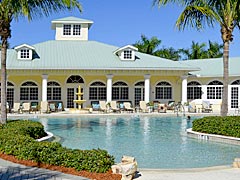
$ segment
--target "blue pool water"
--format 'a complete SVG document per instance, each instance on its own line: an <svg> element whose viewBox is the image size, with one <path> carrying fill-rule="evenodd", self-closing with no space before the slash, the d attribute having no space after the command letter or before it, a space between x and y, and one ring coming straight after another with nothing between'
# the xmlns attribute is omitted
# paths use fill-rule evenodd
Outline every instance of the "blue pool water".
<svg viewBox="0 0 240 180"><path fill-rule="evenodd" d="M126 117L112 116L100 116L96 117L59 118L47 118L33 119L41 122L45 126L46 130L51 132L55 135L61 137L61 141L62 145L70 148L87 149L99 148L107 150L110 154L114 156L116 162L120 162L122 155L134 156L136 159L140 168L190 168L205 167L223 165L230 165L236 157L240 157L240 146L206 141L187 137L186 129L192 127L192 120L188 121L182 117L170 117L130 116Z"/></svg>

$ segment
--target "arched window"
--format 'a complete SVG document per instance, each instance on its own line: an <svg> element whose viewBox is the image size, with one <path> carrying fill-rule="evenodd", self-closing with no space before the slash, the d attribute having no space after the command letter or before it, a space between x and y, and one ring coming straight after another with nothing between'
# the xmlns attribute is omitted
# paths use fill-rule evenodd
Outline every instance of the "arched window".
<svg viewBox="0 0 240 180"><path fill-rule="evenodd" d="M82 77L78 75L73 75L71 76L67 79L67 83L84 83L84 81Z"/></svg>
<svg viewBox="0 0 240 180"><path fill-rule="evenodd" d="M223 83L219 81L215 80L213 81L212 81L207 85L223 85Z"/></svg>
<svg viewBox="0 0 240 180"><path fill-rule="evenodd" d="M51 81L47 83L47 100L61 100L61 88L60 84L54 81Z"/></svg>
<svg viewBox="0 0 240 180"><path fill-rule="evenodd" d="M141 81L137 83L136 82L135 87L138 86L144 86L145 84L145 82L143 81Z"/></svg>
<svg viewBox="0 0 240 180"><path fill-rule="evenodd" d="M106 85L103 83L98 81L93 83L92 83L89 88L89 100L106 100Z"/></svg>
<svg viewBox="0 0 240 180"><path fill-rule="evenodd" d="M134 92L135 101L133 102L135 102L135 106L138 106L140 101L144 100L144 90L145 82L143 81L139 81L141 82L137 82L135 85Z"/></svg>
<svg viewBox="0 0 240 180"><path fill-rule="evenodd" d="M155 90L155 99L172 99L172 88L171 84L165 81L161 81L163 82L160 82L156 85Z"/></svg>
<svg viewBox="0 0 240 180"><path fill-rule="evenodd" d="M231 85L240 85L240 80L236 80L233 82L232 83Z"/></svg>
<svg viewBox="0 0 240 180"><path fill-rule="evenodd" d="M20 88L20 100L38 100L38 87L36 83L29 81L24 83L23 83Z"/></svg>
<svg viewBox="0 0 240 180"><path fill-rule="evenodd" d="M202 89L200 83L199 83L196 81L192 81L188 83L187 86L187 99L190 100L197 99L201 99L202 91Z"/></svg>
<svg viewBox="0 0 240 180"><path fill-rule="evenodd" d="M223 83L219 81L215 80L213 81L212 81L208 84L207 89L207 99L222 99Z"/></svg>
<svg viewBox="0 0 240 180"><path fill-rule="evenodd" d="M14 100L14 84L10 82L7 82L7 102L9 106L10 110L13 106ZM1 95L0 97L0 103L1 101ZM0 89L0 95L1 93L1 88ZM0 85L1 86L1 82Z"/></svg>
<svg viewBox="0 0 240 180"><path fill-rule="evenodd" d="M112 87L112 99L115 100L127 100L128 98L128 89L129 91L128 85L124 82L119 81L115 83L114 83Z"/></svg>
<svg viewBox="0 0 240 180"><path fill-rule="evenodd" d="M234 86L231 87L231 108L238 108L239 106L239 92L240 80L236 80L230 84Z"/></svg>

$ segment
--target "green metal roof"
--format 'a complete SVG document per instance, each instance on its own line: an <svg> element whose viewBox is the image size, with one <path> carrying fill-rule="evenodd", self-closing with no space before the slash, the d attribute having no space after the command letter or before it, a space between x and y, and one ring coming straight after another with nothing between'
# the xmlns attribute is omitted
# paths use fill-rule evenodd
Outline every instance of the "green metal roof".
<svg viewBox="0 0 240 180"><path fill-rule="evenodd" d="M193 60L189 60L181 61L185 64L195 67L199 67L200 69L200 71L195 71L190 73L194 75L199 75L202 77L222 77L223 75L223 58L214 58L212 59L207 59ZM240 63L240 57L236 57L234 58L229 58L229 75L232 76L240 76L240 69L239 71Z"/></svg>
<svg viewBox="0 0 240 180"><path fill-rule="evenodd" d="M12 49L8 49L7 64L7 69L30 69L34 70L45 69L61 69L65 70L69 69L74 70L88 69L111 70L175 70L194 71L199 69L193 66L187 64L180 61L173 61L142 53L136 52L137 57L135 61L123 61L113 52L120 47L118 47L105 44L94 41L67 41L54 40L32 45L35 49L36 54L34 59L30 61L28 60L18 60L16 50Z"/></svg>
<svg viewBox="0 0 240 180"><path fill-rule="evenodd" d="M69 16L71 17L66 17L58 19L56 19L51 21L52 23L52 29L53 29L57 28L55 27L56 25L54 24L59 23L75 23L88 24L89 28L90 28L90 27L93 23L93 21L85 19L77 18L78 17Z"/></svg>

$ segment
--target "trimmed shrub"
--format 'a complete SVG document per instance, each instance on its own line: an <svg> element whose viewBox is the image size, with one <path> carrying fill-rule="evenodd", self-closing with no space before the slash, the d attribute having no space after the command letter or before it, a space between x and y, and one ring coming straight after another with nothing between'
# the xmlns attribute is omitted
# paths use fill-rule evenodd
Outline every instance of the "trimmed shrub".
<svg viewBox="0 0 240 180"><path fill-rule="evenodd" d="M199 119L193 121L193 123L192 130L194 131L211 134L215 134L227 136L236 137L240 138L240 116L229 116L225 117L215 116L209 116L211 117L206 117Z"/></svg>
<svg viewBox="0 0 240 180"><path fill-rule="evenodd" d="M108 171L114 163L114 156L109 155L107 151L99 149L87 150L74 150L63 147L60 143L54 142L38 142L34 139L43 137L45 134L43 126L39 122L25 121L10 121L5 125L0 127L0 151L10 155L15 155L18 159L27 160L31 160L40 163L74 168L79 171L84 170L91 172L103 173Z"/></svg>

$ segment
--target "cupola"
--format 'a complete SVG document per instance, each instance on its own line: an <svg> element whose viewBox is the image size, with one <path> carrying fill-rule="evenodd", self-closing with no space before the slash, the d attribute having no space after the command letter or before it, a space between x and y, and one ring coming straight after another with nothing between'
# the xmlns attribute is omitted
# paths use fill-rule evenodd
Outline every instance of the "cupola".
<svg viewBox="0 0 240 180"><path fill-rule="evenodd" d="M82 19L75 17L65 17L67 18L56 19L51 22L52 24L52 29L56 30L55 39L56 40L88 40L88 31L93 23L93 21Z"/></svg>

